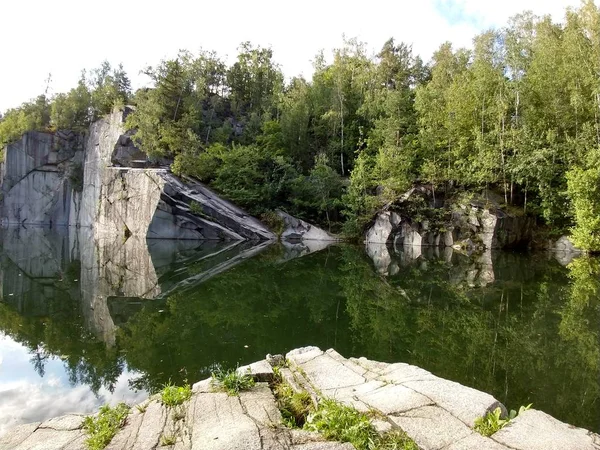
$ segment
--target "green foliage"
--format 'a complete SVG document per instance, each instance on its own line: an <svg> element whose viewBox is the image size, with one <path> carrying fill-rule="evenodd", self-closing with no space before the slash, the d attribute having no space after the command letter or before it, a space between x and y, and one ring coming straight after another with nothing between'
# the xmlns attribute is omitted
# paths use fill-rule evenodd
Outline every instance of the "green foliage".
<svg viewBox="0 0 600 450"><path fill-rule="evenodd" d="M4 148L4 146L19 139L25 131L44 131L50 126L50 107L48 99L45 95L41 95L31 102L23 103L20 107L7 110L0 119L0 148Z"/></svg>
<svg viewBox="0 0 600 450"><path fill-rule="evenodd" d="M360 235L379 207L393 201L417 180L441 191L451 187L476 191L490 188L504 193L504 203L540 218L560 232L575 226L575 239L588 249L597 248L594 198L580 188L598 177L588 155L598 152L600 119L597 75L600 70L600 10L592 0L584 0L579 8L568 10L563 23L525 13L512 18L505 28L486 31L474 37L472 49L454 48L447 42L441 45L427 66L407 44L387 40L377 55L370 56L365 44L350 38L334 51L329 65L323 54L316 55L312 79L293 78L287 85L271 49L242 42L235 62L229 67L213 52L201 51L197 54L183 51L144 70L153 83L131 95L129 81L121 66L113 69L107 61L93 71L83 72L77 87L49 99L45 95L6 112L0 121L0 147L19 138L27 130L83 129L111 108L132 102L136 108L127 118L126 128L136 131L132 139L153 159L174 159L172 170L210 184L255 215L281 207L305 219L335 227L344 219L344 230L350 237Z"/></svg>
<svg viewBox="0 0 600 450"><path fill-rule="evenodd" d="M280 237L284 229L285 225L283 219L274 211L267 211L261 215L260 218L263 223L276 234Z"/></svg>
<svg viewBox="0 0 600 450"><path fill-rule="evenodd" d="M189 208L192 213L196 215L203 215L203 211L201 206L200 205L200 204L195 201L191 201Z"/></svg>
<svg viewBox="0 0 600 450"><path fill-rule="evenodd" d="M217 176L219 169L223 162L223 156L229 151L223 144L215 143L206 149L199 152L195 152L188 150L184 151L176 156L170 169L177 175L188 175L196 178L203 182L212 182Z"/></svg>
<svg viewBox="0 0 600 450"><path fill-rule="evenodd" d="M358 450L366 450L372 447L377 435L377 433L367 416L352 408L330 399L323 399L316 410L309 415L304 426L304 429L321 433L327 439L351 443Z"/></svg>
<svg viewBox="0 0 600 450"><path fill-rule="evenodd" d="M290 428L301 428L305 423L308 415L314 408L310 394L304 391L300 392L296 392L287 382L279 381L275 386L273 391L277 400L277 406L281 412L284 425Z"/></svg>
<svg viewBox="0 0 600 450"><path fill-rule="evenodd" d="M598 166L587 169L574 168L567 172L568 194L572 202L574 212L575 226L572 230L572 238L575 245L582 249L594 252L600 252L600 168Z"/></svg>
<svg viewBox="0 0 600 450"><path fill-rule="evenodd" d="M238 370L234 369L225 370L220 369L211 374L212 378L211 383L214 388L221 390L232 396L237 396L242 391L249 390L255 385L255 381L250 373L241 374Z"/></svg>
<svg viewBox="0 0 600 450"><path fill-rule="evenodd" d="M532 404L520 407L518 411L511 410L508 417L502 417L502 412L499 406L493 411L489 412L484 416L476 419L474 429L482 435L488 437L492 435L509 424L509 422L523 412L531 408Z"/></svg>
<svg viewBox="0 0 600 450"><path fill-rule="evenodd" d="M125 425L130 409L125 403L119 403L116 407L112 408L107 405L102 406L96 416L90 416L85 418L83 422L83 427L88 437L85 442L88 450L102 450L108 445L119 430Z"/></svg>
<svg viewBox="0 0 600 450"><path fill-rule="evenodd" d="M420 450L416 443L404 432L399 430L391 431L376 439L375 444L372 448L372 450Z"/></svg>
<svg viewBox="0 0 600 450"><path fill-rule="evenodd" d="M168 407L174 407L182 404L190 398L192 394L191 387L188 383L182 386L176 386L170 382L163 386L163 389L159 392L162 404Z"/></svg>
<svg viewBox="0 0 600 450"><path fill-rule="evenodd" d="M177 439L176 435L170 434L163 434L160 439L160 445L163 446L171 446L176 444Z"/></svg>

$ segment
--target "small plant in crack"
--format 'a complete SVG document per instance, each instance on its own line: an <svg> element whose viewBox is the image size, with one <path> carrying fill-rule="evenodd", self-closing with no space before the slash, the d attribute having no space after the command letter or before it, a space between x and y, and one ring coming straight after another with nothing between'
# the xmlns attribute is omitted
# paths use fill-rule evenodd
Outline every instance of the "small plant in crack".
<svg viewBox="0 0 600 450"><path fill-rule="evenodd" d="M172 434L167 434L169 435L162 435L160 441L161 446L170 446L175 445L177 440L176 436Z"/></svg>
<svg viewBox="0 0 600 450"><path fill-rule="evenodd" d="M191 387L189 384L185 384L182 386L176 386L170 382L165 384L163 388L160 392L160 396L162 404L168 407L174 407L182 404L190 398L192 394Z"/></svg>
<svg viewBox="0 0 600 450"><path fill-rule="evenodd" d="M314 409L312 399L309 393L304 391L300 392L296 392L288 383L280 382L273 387L273 391L277 401L277 405L282 415L282 419L285 426L291 428L300 428L305 425L308 414Z"/></svg>
<svg viewBox="0 0 600 450"><path fill-rule="evenodd" d="M110 443L112 439L125 424L130 410L130 407L124 403L120 403L113 408L107 405L102 406L96 416L85 417L82 426L88 436L85 442L88 450L102 450Z"/></svg>
<svg viewBox="0 0 600 450"><path fill-rule="evenodd" d="M229 396L236 396L242 391L249 390L255 385L255 381L251 374L252 373L241 373L236 369L224 370L220 369L212 373L211 385L217 390L225 391Z"/></svg>
<svg viewBox="0 0 600 450"><path fill-rule="evenodd" d="M500 406L493 411L486 413L486 415L475 420L474 429L482 435L488 437L492 435L509 424L509 422L523 412L531 408L532 404L520 407L518 411L511 410L508 417L502 417L502 412Z"/></svg>
<svg viewBox="0 0 600 450"><path fill-rule="evenodd" d="M138 412L143 413L141 414L145 413L148 407L148 403L143 403L145 404L136 405L136 410L137 408Z"/></svg>

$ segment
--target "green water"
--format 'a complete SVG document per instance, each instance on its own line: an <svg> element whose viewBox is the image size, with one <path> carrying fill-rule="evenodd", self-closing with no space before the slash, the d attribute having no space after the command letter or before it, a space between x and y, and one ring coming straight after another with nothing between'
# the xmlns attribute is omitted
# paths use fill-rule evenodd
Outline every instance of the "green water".
<svg viewBox="0 0 600 450"><path fill-rule="evenodd" d="M512 409L528 403L571 424L600 432L600 265L597 259L579 259L566 268L546 254L493 253L489 258L470 258L458 254L396 255L374 262L361 247L342 245L303 255L277 245L252 248L247 244L230 247L215 244L151 242L149 254L144 242L127 249L122 242L87 245L80 237L75 252L72 237L45 232L35 238L4 236L0 314L0 362L4 345L4 363L0 363L0 411L15 402L1 400L3 391L17 395L14 386L24 379L31 385L46 383L50 372L61 388L44 390L46 402L53 402L83 388L94 401L71 402L69 408L88 412L104 401L131 400L141 393L154 391L167 382L193 382L206 378L217 365L231 367L261 359L267 353L282 353L299 346L333 347L345 356L365 356L374 360L415 364L435 374L490 393ZM40 412L24 414L15 410L12 417L14 423L40 417ZM44 265L30 261L41 256L27 246L48 249ZM6 367L7 351L28 362Z"/></svg>

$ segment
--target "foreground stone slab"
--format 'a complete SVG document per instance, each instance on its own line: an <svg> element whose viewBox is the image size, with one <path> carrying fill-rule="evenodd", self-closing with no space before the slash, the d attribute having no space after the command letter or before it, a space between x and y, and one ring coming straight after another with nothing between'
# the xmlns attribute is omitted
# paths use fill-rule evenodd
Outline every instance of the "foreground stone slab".
<svg viewBox="0 0 600 450"><path fill-rule="evenodd" d="M80 430L64 431L58 431L50 429L38 429L17 446L9 449L12 450L61 450L65 449L74 450L84 450L82 440L83 434Z"/></svg>
<svg viewBox="0 0 600 450"><path fill-rule="evenodd" d="M404 383L404 385L424 395L462 421L470 427L474 427L474 423L477 418L485 415L488 411L492 411L498 407L506 414L506 408L497 400L493 396L448 380L439 378L435 380L414 381Z"/></svg>
<svg viewBox="0 0 600 450"><path fill-rule="evenodd" d="M139 430L143 419L143 414L136 409L128 418L127 421L126 426L121 429L115 436L106 448L105 450L127 450L133 447L135 441L139 434Z"/></svg>
<svg viewBox="0 0 600 450"><path fill-rule="evenodd" d="M426 406L398 415L390 416L391 420L409 435L417 444L422 450L436 450L441 449L472 434L474 432L458 419L440 407L434 406Z"/></svg>
<svg viewBox="0 0 600 450"><path fill-rule="evenodd" d="M369 414L371 422L379 434L402 430L424 450L600 450L600 436L583 429L569 426L537 410L525 411L504 428L490 438L479 435L471 427L475 419L498 406L505 408L490 395L438 377L420 368L401 363L389 364L363 359L346 359L334 350L321 351L318 347L306 347L288 352L289 367L280 368L281 375L297 391L308 391L315 406L325 398L334 399ZM352 450L352 444L326 441L317 433L285 428L277 403L268 383L258 382L255 387L236 396L214 391L210 378L194 384L192 399L175 407L164 407L156 396L132 409L123 428L118 432L105 450L140 450L164 448L171 450ZM86 436L81 428L83 416L72 414L37 423L16 427L0 439L0 450L85 450ZM243 374L249 370L256 379L273 378L273 370L266 360L239 369Z"/></svg>
<svg viewBox="0 0 600 450"><path fill-rule="evenodd" d="M587 450L600 450L600 441L597 435L586 430L563 423L543 412L534 409L525 411L518 416L507 426L494 434L491 438L500 443L515 450L562 450L566 449Z"/></svg>
<svg viewBox="0 0 600 450"><path fill-rule="evenodd" d="M264 382L268 382L272 381L273 377L273 370L270 364L266 360L262 360L251 364L250 365L242 366L237 369L237 372L241 374L248 374L252 375L255 381Z"/></svg>
<svg viewBox="0 0 600 450"><path fill-rule="evenodd" d="M451 444L447 447L444 448L444 450L474 450L478 449L493 450L509 450L509 448L496 442L492 439L482 436L475 432L465 438Z"/></svg>
<svg viewBox="0 0 600 450"><path fill-rule="evenodd" d="M73 414L67 415L45 421L38 427L43 429L45 428L52 429L58 431L68 431L81 429L82 427L85 416Z"/></svg>
<svg viewBox="0 0 600 450"><path fill-rule="evenodd" d="M156 400L150 402L144 414L136 438L130 450L141 450L152 449L158 445L163 429L165 425L167 416L165 408Z"/></svg>
<svg viewBox="0 0 600 450"><path fill-rule="evenodd" d="M322 355L302 364L302 369L315 387L322 390L335 389L339 389L347 387L360 385L366 381L364 377L336 361L328 355Z"/></svg>
<svg viewBox="0 0 600 450"><path fill-rule="evenodd" d="M261 439L256 423L249 417L245 413L238 397L231 397L224 393L202 393L195 399L191 441L193 450L262 450Z"/></svg>
<svg viewBox="0 0 600 450"><path fill-rule="evenodd" d="M411 389L404 386L390 384L365 395L358 396L360 399L371 407L376 409L386 415L400 413L417 408L435 404L432 400L421 394Z"/></svg>
<svg viewBox="0 0 600 450"><path fill-rule="evenodd" d="M40 422L33 423L20 425L14 428L8 433L1 437L0 438L0 450L8 450L16 448L19 444L25 440L33 433L39 428Z"/></svg>

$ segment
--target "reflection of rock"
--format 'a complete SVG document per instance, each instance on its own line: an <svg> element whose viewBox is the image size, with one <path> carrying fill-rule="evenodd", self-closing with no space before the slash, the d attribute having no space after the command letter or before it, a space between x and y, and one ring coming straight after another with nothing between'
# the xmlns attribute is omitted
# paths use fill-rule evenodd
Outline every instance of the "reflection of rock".
<svg viewBox="0 0 600 450"><path fill-rule="evenodd" d="M333 241L315 240L306 240L295 242L291 242L283 239L281 242L285 251L281 261L287 261L308 255L325 249L334 243Z"/></svg>
<svg viewBox="0 0 600 450"><path fill-rule="evenodd" d="M389 250L385 243L378 243L366 242L366 252L368 256L372 259L374 265L377 272L383 275L387 275L391 262L391 258Z"/></svg>
<svg viewBox="0 0 600 450"><path fill-rule="evenodd" d="M87 236L92 232L88 229L81 229L80 241L81 249L82 306L87 327L106 343L113 346L115 339L115 327L108 308L108 298L113 296L122 297L134 297L151 299L160 293L160 289L152 261L145 241L133 236L124 241L119 238L95 240Z"/></svg>
<svg viewBox="0 0 600 450"><path fill-rule="evenodd" d="M338 239L320 228L292 216L278 209L277 214L283 221L284 229L281 234L281 240L296 241L307 241L311 240L322 241L336 241Z"/></svg>
<svg viewBox="0 0 600 450"><path fill-rule="evenodd" d="M175 293L183 293L191 289L213 277L254 256L261 252L270 246L272 242L266 241L255 245L251 245L247 243L242 243L229 247L227 254L220 252L215 254L213 259L205 256L202 260L204 264L200 266L204 270L197 270L195 274L188 276L168 289L164 289L158 298L166 298Z"/></svg>
<svg viewBox="0 0 600 450"><path fill-rule="evenodd" d="M455 252L450 246L446 248L403 245L394 245L393 250L391 246L384 244L366 243L366 253L371 259L377 273L387 276L394 276L407 267L416 267L420 270L427 270L427 261L441 260L450 265L449 276L451 283L456 284L466 283L470 287L482 287L494 282L495 278L491 252L489 250L477 255L468 256Z"/></svg>
<svg viewBox="0 0 600 450"><path fill-rule="evenodd" d="M114 345L116 328L112 314L114 308L120 320L130 308L124 303L142 305L144 300L167 296L176 291L188 289L256 254L270 245L272 241L266 241L259 245L249 241L221 242L199 241L149 240L150 247L145 239L133 235L128 238L95 238L91 228L61 228L55 229L30 227L0 230L2 242L2 271L0 275L0 290L2 301L9 304L22 314L33 316L46 316L60 303L55 300L68 296L74 301L79 302L86 328L109 346Z"/></svg>
<svg viewBox="0 0 600 450"><path fill-rule="evenodd" d="M576 248L568 236L562 236L555 242L551 242L549 247L553 254L555 258L561 265L565 266L569 264L574 258L578 257L582 253L580 249Z"/></svg>
<svg viewBox="0 0 600 450"><path fill-rule="evenodd" d="M49 229L30 227L32 228L17 228L0 230L0 239L2 243L2 271L0 276L1 288L0 292L2 301L9 304L22 314L34 316L44 316L50 314L56 305L53 299L58 296L69 296L75 299L79 296L76 287L79 277L79 266L70 262L68 248L66 230L62 229L60 234Z"/></svg>
<svg viewBox="0 0 600 450"><path fill-rule="evenodd" d="M480 255L470 257L463 255L457 254L457 258L453 260L450 272L450 282L457 285L465 283L470 287L484 287L494 282L495 278L492 256L490 251L486 251Z"/></svg>

